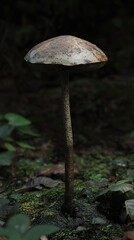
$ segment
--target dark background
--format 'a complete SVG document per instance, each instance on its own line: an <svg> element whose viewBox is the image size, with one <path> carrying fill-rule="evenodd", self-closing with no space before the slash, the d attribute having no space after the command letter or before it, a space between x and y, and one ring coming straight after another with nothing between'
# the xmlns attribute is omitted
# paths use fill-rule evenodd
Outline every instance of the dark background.
<svg viewBox="0 0 134 240"><path fill-rule="evenodd" d="M17 112L31 119L34 125L41 133L45 141L57 142L62 139L61 124L60 101L60 85L57 76L40 71L34 66L29 66L23 59L28 50L38 43L54 36L67 34L76 36L90 41L94 43L104 51L108 57L109 61L102 69L85 75L80 74L72 75L70 84L71 96L72 118L74 133L75 145L75 149L88 147L94 144L99 144L122 147L122 138L126 140L126 136L130 136L133 143L134 117L134 72L133 68L134 60L134 0L96 0L92 1L86 0L70 0L66 1L54 0L36 0L32 1L24 0L1 0L0 21L0 99L0 113Z"/></svg>

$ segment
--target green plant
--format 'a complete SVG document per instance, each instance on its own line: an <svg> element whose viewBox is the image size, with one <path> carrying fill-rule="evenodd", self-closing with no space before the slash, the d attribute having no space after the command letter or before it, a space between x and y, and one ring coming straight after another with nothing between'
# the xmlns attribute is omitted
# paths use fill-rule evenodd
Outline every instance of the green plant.
<svg viewBox="0 0 134 240"><path fill-rule="evenodd" d="M127 217L128 216L133 222L134 218L134 191L133 178L129 177L127 178L129 179L117 181L116 183L113 183L108 186L108 188L101 190L97 197L100 201L100 202L104 202L105 200L105 207L103 208L107 208L108 211L107 212L109 211L108 208L111 209L112 213L115 212L114 215L117 214L117 215L122 221L122 216L120 217L120 214L122 210L125 210L126 214L126 219ZM123 222L125 219L124 217Z"/></svg>
<svg viewBox="0 0 134 240"><path fill-rule="evenodd" d="M31 126L31 121L24 117L18 114L14 113L7 113L5 114L0 116L0 146L2 150L0 154L0 166L7 166L11 165L12 161L13 157L14 159L15 154L18 149L22 150L29 149L34 149L34 147L25 142L20 141L20 138L27 138L25 137L29 135L32 136L37 136L37 133L33 131L33 130Z"/></svg>
<svg viewBox="0 0 134 240"><path fill-rule="evenodd" d="M23 214L16 214L8 220L6 226L4 227L0 227L0 236L3 236L8 238L8 240L39 240L39 238L43 235L49 235L59 230L60 229L55 226L51 225L37 225L30 227L30 220L28 216Z"/></svg>
<svg viewBox="0 0 134 240"><path fill-rule="evenodd" d="M106 195L104 194L115 192L120 192L124 194L130 191L133 193L134 189L133 183L132 179L125 179L127 180L122 180L118 181L115 183L110 184L108 187L108 188L105 189L100 191L101 192L97 195L99 196Z"/></svg>

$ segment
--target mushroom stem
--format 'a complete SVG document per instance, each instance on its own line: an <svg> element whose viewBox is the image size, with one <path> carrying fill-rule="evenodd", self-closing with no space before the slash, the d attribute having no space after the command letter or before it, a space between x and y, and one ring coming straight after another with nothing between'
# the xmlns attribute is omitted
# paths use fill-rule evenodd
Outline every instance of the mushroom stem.
<svg viewBox="0 0 134 240"><path fill-rule="evenodd" d="M74 211L73 205L74 189L74 168L73 149L73 137L71 120L70 105L69 86L69 72L67 71L63 71L62 77L63 76L65 77L61 79L62 91L62 108L63 120L64 134L64 138L65 158L65 190L64 207L64 211L65 211L72 215Z"/></svg>

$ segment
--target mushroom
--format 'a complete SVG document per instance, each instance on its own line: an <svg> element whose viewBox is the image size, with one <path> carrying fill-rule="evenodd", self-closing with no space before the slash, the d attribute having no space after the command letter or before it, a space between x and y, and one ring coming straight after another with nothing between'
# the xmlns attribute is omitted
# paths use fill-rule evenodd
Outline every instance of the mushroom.
<svg viewBox="0 0 134 240"><path fill-rule="evenodd" d="M63 118L64 132L65 168L65 189L64 206L64 210L73 216L75 209L73 202L74 194L74 170L73 147L73 137L71 119L70 109L69 94L69 74L70 70L76 71L81 70L95 69L103 66L107 59L106 55L95 45L85 40L78 38L74 36L66 35L58 36L42 42L37 45L30 50L25 57L25 60L31 63L45 64L45 66L50 67L59 71L61 76L62 96L62 108Z"/></svg>

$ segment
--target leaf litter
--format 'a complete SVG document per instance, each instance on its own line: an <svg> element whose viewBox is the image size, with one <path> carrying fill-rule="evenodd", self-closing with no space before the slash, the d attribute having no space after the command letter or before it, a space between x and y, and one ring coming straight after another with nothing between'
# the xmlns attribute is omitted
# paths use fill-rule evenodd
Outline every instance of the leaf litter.
<svg viewBox="0 0 134 240"><path fill-rule="evenodd" d="M37 189L38 190L42 189L43 187L50 188L54 188L58 186L59 188L60 184L61 186L63 182L60 180L53 180L52 178L41 176L35 176L31 178L30 178L22 188L16 190L16 191L21 192L29 190Z"/></svg>

